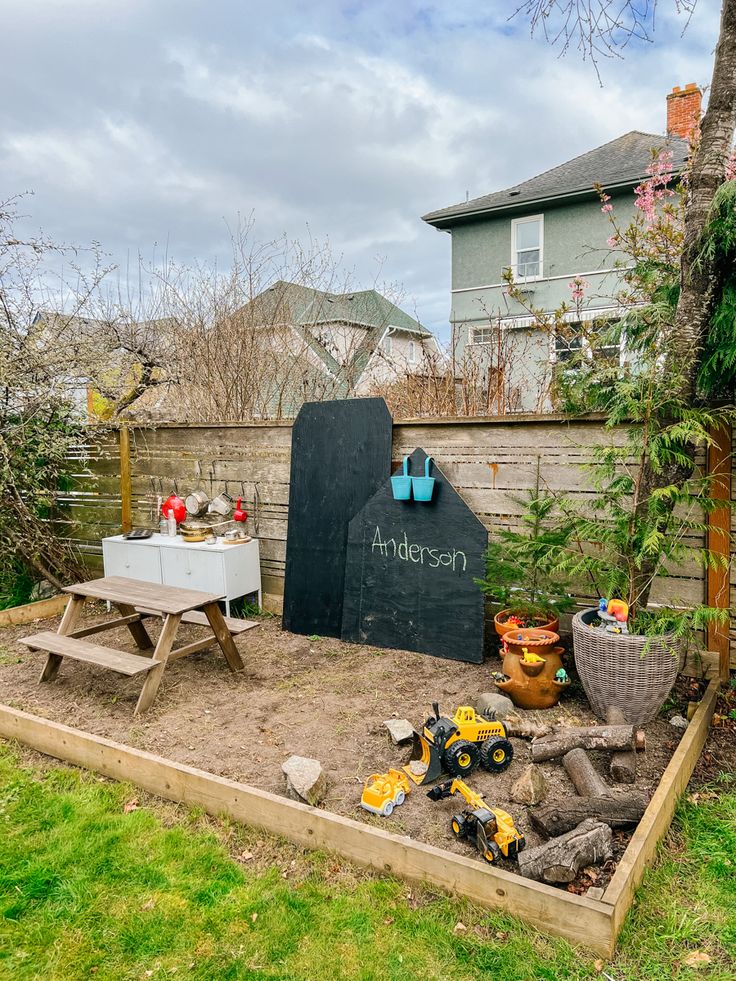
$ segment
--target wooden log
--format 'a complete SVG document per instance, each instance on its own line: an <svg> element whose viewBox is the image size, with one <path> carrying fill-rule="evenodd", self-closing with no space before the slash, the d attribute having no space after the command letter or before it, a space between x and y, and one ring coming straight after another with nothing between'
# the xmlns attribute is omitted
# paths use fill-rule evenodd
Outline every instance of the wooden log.
<svg viewBox="0 0 736 981"><path fill-rule="evenodd" d="M578 794L583 797L595 797L606 796L609 792L609 787L602 779L593 766L585 750L577 748L567 753L563 759L563 765Z"/></svg>
<svg viewBox="0 0 736 981"><path fill-rule="evenodd" d="M549 734L551 730L550 725L536 724L516 716L510 716L503 720L503 725L506 731L507 735L519 738L535 739Z"/></svg>
<svg viewBox="0 0 736 981"><path fill-rule="evenodd" d="M549 735L534 740L531 745L532 762L541 762L561 756L576 748L613 751L634 748L634 727L630 725L604 725L588 727L561 727Z"/></svg>
<svg viewBox="0 0 736 981"><path fill-rule="evenodd" d="M607 824L591 819L586 819L573 830L536 847L522 851L518 856L519 871L523 877L550 883L568 883L574 880L580 870L587 866L602 863L611 857L613 853L611 828Z"/></svg>
<svg viewBox="0 0 736 981"><path fill-rule="evenodd" d="M625 793L611 794L604 796L571 798L560 805L555 804L543 805L529 812L531 822L537 830L549 837L556 837L574 829L583 821L588 818L605 823L613 828L621 828L635 825L641 820L647 805L646 796L636 791L629 791Z"/></svg>
<svg viewBox="0 0 736 981"><path fill-rule="evenodd" d="M636 753L631 750L624 750L613 753L610 758L609 771L611 778L618 783L631 784L635 783L636 777ZM620 708L616 706L608 706L606 713L606 722L615 725L624 724L626 720Z"/></svg>

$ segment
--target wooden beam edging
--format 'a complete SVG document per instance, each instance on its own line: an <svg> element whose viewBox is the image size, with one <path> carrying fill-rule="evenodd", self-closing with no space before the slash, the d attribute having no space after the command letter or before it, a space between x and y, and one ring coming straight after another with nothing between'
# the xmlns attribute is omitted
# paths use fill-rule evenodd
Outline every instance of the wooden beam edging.
<svg viewBox="0 0 736 981"><path fill-rule="evenodd" d="M610 904L591 900L488 866L473 858L468 858L325 811L321 810L176 762L0 704L0 736L17 741L47 755L138 786L159 797L196 806L215 816L225 815L244 824L260 828L308 848L327 850L355 863L410 880L423 882L525 920L541 931L557 935L608 958L615 947L614 910Z"/></svg>
<svg viewBox="0 0 736 981"><path fill-rule="evenodd" d="M123 534L129 532L132 527L132 490L130 444L130 432L127 426L123 425L119 430L120 479L121 507L121 526Z"/></svg>
<svg viewBox="0 0 736 981"><path fill-rule="evenodd" d="M617 868L604 893L601 902L614 908L614 936L618 935L626 915L633 904L635 890L640 883L645 869L652 860L659 842L669 828L678 800L688 783L706 741L719 690L719 680L715 677L710 682L696 712L663 774L655 792L620 861Z"/></svg>
<svg viewBox="0 0 736 981"><path fill-rule="evenodd" d="M724 567L708 565L706 571L707 602L709 606L726 610L730 609L730 574L732 471L732 426L725 423L711 431L713 441L707 448L707 472L711 480L711 496L714 500L723 501L723 505L708 513L707 530L707 548L712 552L725 558L729 564ZM730 667L730 624L711 623L707 628L707 645L709 649L718 651L720 659L720 676L722 681L728 682Z"/></svg>
<svg viewBox="0 0 736 981"><path fill-rule="evenodd" d="M39 619L45 619L63 613L69 598L67 594L59 594L48 598L36 601L16 607L0 610L0 627L27 624Z"/></svg>

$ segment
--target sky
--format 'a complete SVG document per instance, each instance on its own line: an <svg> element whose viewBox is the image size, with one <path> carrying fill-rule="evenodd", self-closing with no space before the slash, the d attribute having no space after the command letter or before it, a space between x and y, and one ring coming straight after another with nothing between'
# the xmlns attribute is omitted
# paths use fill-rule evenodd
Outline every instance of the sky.
<svg viewBox="0 0 736 981"><path fill-rule="evenodd" d="M98 241L124 276L139 254L154 261L164 252L182 262L214 262L226 268L230 255L230 231L242 216L253 216L256 239L327 240L354 288L398 283L404 309L446 339L450 303L450 236L421 222L423 213L510 186L631 130L665 131L665 96L674 85L709 84L720 3L700 0L685 33L686 17L675 14L676 0L659 0L653 44L635 42L622 59L601 59L600 75L572 49L563 59L519 17L509 20L515 0L310 0L0 0L0 20L5 38L0 66L0 200L28 189L34 196L22 204L28 224L58 241L83 245Z"/></svg>

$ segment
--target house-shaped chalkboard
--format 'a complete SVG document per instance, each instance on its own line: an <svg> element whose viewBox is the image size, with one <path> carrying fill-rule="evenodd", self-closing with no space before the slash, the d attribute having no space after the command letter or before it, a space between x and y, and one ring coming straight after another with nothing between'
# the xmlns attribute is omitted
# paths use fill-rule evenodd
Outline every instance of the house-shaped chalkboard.
<svg viewBox="0 0 736 981"><path fill-rule="evenodd" d="M342 639L358 643L421 652L445 658L480 663L483 658L484 598L474 579L484 575L483 554L487 546L487 530L433 462L434 492L430 503L394 500L390 480L386 481L349 523L342 628ZM417 476L424 474L426 452L417 448L410 457L410 474Z"/></svg>

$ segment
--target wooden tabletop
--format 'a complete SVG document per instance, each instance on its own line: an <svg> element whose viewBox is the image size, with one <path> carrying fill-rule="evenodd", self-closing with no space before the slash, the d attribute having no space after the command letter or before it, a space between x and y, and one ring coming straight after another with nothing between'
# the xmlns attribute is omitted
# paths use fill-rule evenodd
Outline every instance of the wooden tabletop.
<svg viewBox="0 0 736 981"><path fill-rule="evenodd" d="M89 597L117 603L139 606L164 614L181 614L225 598L220 595L177 587L168 586L120 577L112 576L64 587L64 591L79 596Z"/></svg>

